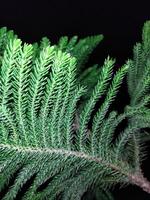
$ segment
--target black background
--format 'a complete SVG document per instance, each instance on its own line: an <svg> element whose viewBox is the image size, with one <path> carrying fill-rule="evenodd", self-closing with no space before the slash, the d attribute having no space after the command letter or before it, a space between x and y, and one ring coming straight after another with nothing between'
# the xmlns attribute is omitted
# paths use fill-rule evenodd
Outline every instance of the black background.
<svg viewBox="0 0 150 200"><path fill-rule="evenodd" d="M39 41L44 36L48 36L53 44L58 40L60 36L65 35L71 36L76 35L82 37L90 35L100 34L104 34L104 40L96 49L91 57L89 62L102 64L108 54L116 58L116 63L119 67L126 61L128 57L132 57L132 48L135 43L141 40L141 32L144 22L150 18L150 1L134 1L130 0L122 1L114 1L116 0L109 1L93 0L89 1L81 0L80 1L74 0L45 0L37 2L33 1L19 1L11 0L13 1L0 2L0 27L6 26L9 29L13 29L24 42L32 42ZM118 191L117 188L114 192L116 199L121 200L133 199L140 200L146 200L150 199L149 195L146 194L136 187L129 186ZM145 161L143 167L147 176L150 178L150 172L149 174L150 165L148 161ZM126 97L125 94L122 98L122 103L125 102Z"/></svg>

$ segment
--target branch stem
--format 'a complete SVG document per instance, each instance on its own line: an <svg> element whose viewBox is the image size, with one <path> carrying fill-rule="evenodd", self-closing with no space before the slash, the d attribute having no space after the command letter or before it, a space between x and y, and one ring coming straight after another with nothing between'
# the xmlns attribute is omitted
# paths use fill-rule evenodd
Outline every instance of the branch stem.
<svg viewBox="0 0 150 200"><path fill-rule="evenodd" d="M130 175L129 178L130 182L135 185L139 186L142 190L150 194L150 183L142 174L141 172L140 174Z"/></svg>
<svg viewBox="0 0 150 200"><path fill-rule="evenodd" d="M150 183L143 175L141 171L138 172L134 174L130 174L124 171L123 168L112 163L106 161L100 158L97 158L89 155L82 152L71 151L62 149L58 149L42 148L30 148L18 146L12 146L8 144L0 144L0 150L3 150L8 149L13 151L31 153L36 153L38 152L40 154L56 154L65 156L69 157L70 156L74 156L79 158L84 159L98 163L99 163L121 173L121 174L126 176L131 184L138 186L144 191L150 194Z"/></svg>

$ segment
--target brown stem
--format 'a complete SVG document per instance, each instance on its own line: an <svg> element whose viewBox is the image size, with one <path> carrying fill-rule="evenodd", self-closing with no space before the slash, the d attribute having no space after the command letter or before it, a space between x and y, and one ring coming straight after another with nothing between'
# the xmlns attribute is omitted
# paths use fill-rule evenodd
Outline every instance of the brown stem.
<svg viewBox="0 0 150 200"><path fill-rule="evenodd" d="M140 174L130 175L129 178L131 183L133 183L133 184L138 186L144 190L142 191L144 191L150 194L150 183L142 174L141 172Z"/></svg>

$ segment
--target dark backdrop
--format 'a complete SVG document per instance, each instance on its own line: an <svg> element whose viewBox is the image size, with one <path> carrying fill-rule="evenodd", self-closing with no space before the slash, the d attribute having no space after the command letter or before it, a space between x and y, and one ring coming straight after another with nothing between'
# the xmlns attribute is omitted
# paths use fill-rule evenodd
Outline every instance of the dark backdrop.
<svg viewBox="0 0 150 200"><path fill-rule="evenodd" d="M83 37L89 35L100 34L100 33L104 34L104 40L96 49L90 59L90 62L97 63L103 63L105 57L109 54L117 59L117 65L123 64L127 58L132 56L132 46L141 39L141 30L143 25L146 20L150 19L150 3L143 0L137 1L132 0L120 1L114 0L110 1L92 0L79 0L81 1L73 0L51 0L35 2L30 0L30 2L26 1L21 1L12 0L14 1L1 2L0 7L0 27L5 26L15 31L24 42L34 42L39 40L44 36L48 36L53 44L58 40L60 36L65 35L71 36L76 35ZM137 200L148 200L150 197L139 189L131 186L125 189L121 189L121 191L115 190L114 194L118 200L136 199ZM149 170L150 165L148 161L146 161L144 166L147 176L150 177ZM127 98L124 95L122 99Z"/></svg>
<svg viewBox="0 0 150 200"><path fill-rule="evenodd" d="M140 40L141 36L141 29L145 21L150 18L150 3L143 0L138 1L130 0L123 1L115 0L106 1L96 0L57 0L45 0L37 2L33 1L21 1L12 0L14 1L1 2L0 7L0 26L6 26L11 29L14 29L19 36L26 42L31 42L39 40L43 36L48 36L55 43L61 35L66 35L70 36L75 35L84 36L102 33L106 38L94 53L96 61L99 62L109 54L117 58L118 63L123 63L126 58L131 55L132 46L135 42Z"/></svg>

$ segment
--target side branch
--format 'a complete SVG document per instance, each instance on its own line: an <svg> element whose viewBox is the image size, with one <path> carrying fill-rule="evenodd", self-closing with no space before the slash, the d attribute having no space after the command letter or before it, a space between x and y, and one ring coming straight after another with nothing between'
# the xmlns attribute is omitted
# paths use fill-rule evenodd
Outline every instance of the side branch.
<svg viewBox="0 0 150 200"><path fill-rule="evenodd" d="M150 194L150 183L142 174L141 172L140 174L132 175L129 176L129 179L131 183L138 186L144 191Z"/></svg>
<svg viewBox="0 0 150 200"><path fill-rule="evenodd" d="M49 154L55 154L67 156L67 157L72 156L79 158L88 160L89 161L93 161L111 169L117 171L123 175L125 175L128 179L130 183L138 186L146 192L150 194L150 182L144 177L142 173L131 174L126 171L124 171L122 167L109 162L104 160L101 158L94 157L89 155L82 152L71 151L62 149L58 149L42 148L30 148L18 146L13 146L5 144L0 144L0 151L6 149L12 150L13 151L30 153Z"/></svg>

